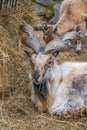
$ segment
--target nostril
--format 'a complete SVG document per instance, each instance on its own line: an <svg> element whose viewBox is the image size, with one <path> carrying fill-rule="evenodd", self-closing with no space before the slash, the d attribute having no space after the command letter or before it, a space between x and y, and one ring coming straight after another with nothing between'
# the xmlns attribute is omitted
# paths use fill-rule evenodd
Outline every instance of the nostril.
<svg viewBox="0 0 87 130"><path fill-rule="evenodd" d="M40 76L39 73L35 73L34 76L35 81L37 81L38 80Z"/></svg>

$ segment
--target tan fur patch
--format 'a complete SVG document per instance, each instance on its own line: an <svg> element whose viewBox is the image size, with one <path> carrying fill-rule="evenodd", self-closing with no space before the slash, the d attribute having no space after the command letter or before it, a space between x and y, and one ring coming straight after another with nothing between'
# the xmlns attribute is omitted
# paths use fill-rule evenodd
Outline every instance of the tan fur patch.
<svg viewBox="0 0 87 130"><path fill-rule="evenodd" d="M49 41L53 39L56 39L54 38L56 37L52 36L56 28L57 31L55 32L55 36L57 35L58 37L69 31L74 30L78 27L80 28L80 31L83 27L84 19L84 14L87 14L87 0L64 0L61 5L60 12L59 11L59 16L60 16L58 21L55 25L54 24L52 28L48 30L48 33L46 33L45 38L47 42L48 38L51 38ZM49 35L50 33L50 37Z"/></svg>

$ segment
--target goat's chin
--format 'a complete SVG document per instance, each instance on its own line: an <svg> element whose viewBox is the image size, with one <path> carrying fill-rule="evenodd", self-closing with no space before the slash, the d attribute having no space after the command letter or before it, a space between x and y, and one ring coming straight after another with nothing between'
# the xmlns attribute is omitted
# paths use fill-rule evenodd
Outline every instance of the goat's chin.
<svg viewBox="0 0 87 130"><path fill-rule="evenodd" d="M37 92L35 93L42 94L44 93L47 92L47 79L46 79L41 82L37 82L33 80L34 88L34 90Z"/></svg>
<svg viewBox="0 0 87 130"><path fill-rule="evenodd" d="M33 79L33 83L37 85L41 85L43 82L43 80L37 81Z"/></svg>
<svg viewBox="0 0 87 130"><path fill-rule="evenodd" d="M36 82L33 78L33 83L37 85L40 85L42 83L40 82Z"/></svg>

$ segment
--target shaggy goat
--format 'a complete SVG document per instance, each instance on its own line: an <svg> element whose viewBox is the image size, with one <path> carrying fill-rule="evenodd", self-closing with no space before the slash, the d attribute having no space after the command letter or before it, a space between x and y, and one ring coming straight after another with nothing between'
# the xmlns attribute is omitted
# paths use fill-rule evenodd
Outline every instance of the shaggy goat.
<svg viewBox="0 0 87 130"><path fill-rule="evenodd" d="M48 43L44 50L42 52L41 50L42 46L39 41L35 44L37 40L33 40L36 38L37 39L34 35L32 37L28 35L28 36L22 39L22 43L26 45L30 48L32 48L35 52L31 54L25 51L30 58L32 70L31 76L33 85L32 84L31 97L32 101L34 102L40 111L42 111L49 110L47 111L51 114L64 114L68 112L69 111L75 110L79 110L81 108L87 108L87 62L82 63L78 62L64 62L64 63L59 65L56 60L54 56L55 53L54 52L63 50L66 46L67 49L67 43L64 42L60 39L54 40Z"/></svg>
<svg viewBox="0 0 87 130"><path fill-rule="evenodd" d="M70 62L66 62L62 64L58 65L53 55L51 54L44 54L39 52L38 54L33 54L31 57L31 61L33 66L32 69L33 70L32 75L33 86L32 87L32 100L37 106L40 111L44 111L47 110L52 114L58 114L62 113L63 114L67 112L67 111L78 110L81 108L86 107L87 107L87 62L85 63L81 63L77 62L77 63Z"/></svg>

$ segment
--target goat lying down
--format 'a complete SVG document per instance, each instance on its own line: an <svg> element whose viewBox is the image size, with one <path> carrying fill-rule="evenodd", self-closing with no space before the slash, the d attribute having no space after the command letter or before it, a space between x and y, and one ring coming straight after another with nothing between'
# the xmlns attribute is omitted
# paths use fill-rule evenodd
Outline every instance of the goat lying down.
<svg viewBox="0 0 87 130"><path fill-rule="evenodd" d="M49 54L45 55L39 52L38 54L33 54L31 57L31 61L33 62L33 66L32 79L33 83L32 90L32 100L37 106L40 111L44 111L47 110L52 114L58 114L62 113L63 114L67 112L67 111L76 110L81 109L79 108L87 107L87 63L78 63L66 62L62 64L58 65L56 61L52 54Z"/></svg>
<svg viewBox="0 0 87 130"><path fill-rule="evenodd" d="M52 54L48 54L46 55L39 52L38 54L33 54L31 57L31 61L33 65L32 70L33 70L32 75L33 86L32 87L32 93L31 91L32 97L31 95L32 100L36 105L40 111L44 111L47 110L52 114L60 114L60 113L64 114L68 111L75 110L77 110L84 107L87 107L87 63L78 63L66 62L62 64L58 65L55 59Z"/></svg>
<svg viewBox="0 0 87 130"><path fill-rule="evenodd" d="M22 39L22 43L25 45L26 45L34 50L34 53L28 54L29 53L25 51L30 58L32 70L31 73L32 84L31 89L31 98L32 102L34 102L38 108L39 111L43 111L47 110L50 114L64 114L68 112L69 111L75 110L79 110L81 108L87 108L87 62L82 63L78 62L65 62L61 64L58 64L56 60L54 55L57 50L59 51L63 50L63 48L67 47L67 45L64 41L62 46L58 38L58 40L57 45L55 40L54 40L48 43L46 47L41 52L42 45L38 41L36 45L36 41L34 40L34 34L31 39L28 34L28 36L27 37ZM31 41L32 38L32 42Z"/></svg>

